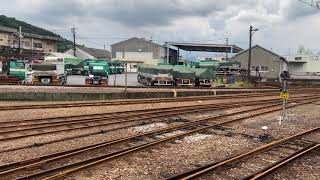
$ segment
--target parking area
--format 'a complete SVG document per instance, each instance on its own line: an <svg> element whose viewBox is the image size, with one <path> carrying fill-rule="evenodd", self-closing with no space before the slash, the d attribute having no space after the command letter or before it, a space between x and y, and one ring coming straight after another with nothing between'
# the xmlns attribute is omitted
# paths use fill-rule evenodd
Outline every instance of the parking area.
<svg viewBox="0 0 320 180"><path fill-rule="evenodd" d="M120 86L124 86L125 84L125 74L118 74L114 75L109 75L109 78L108 83L109 81L109 86L115 86L113 85ZM85 77L87 76L74 75L70 75L72 76L68 76L67 83L67 85L85 85ZM137 73L130 73L128 74L127 75L127 85L130 86L143 86L137 82Z"/></svg>

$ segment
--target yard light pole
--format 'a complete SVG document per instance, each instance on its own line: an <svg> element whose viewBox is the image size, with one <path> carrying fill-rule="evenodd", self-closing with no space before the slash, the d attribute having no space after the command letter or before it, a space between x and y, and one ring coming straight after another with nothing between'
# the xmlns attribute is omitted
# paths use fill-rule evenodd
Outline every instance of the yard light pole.
<svg viewBox="0 0 320 180"><path fill-rule="evenodd" d="M251 82L251 55L252 51L251 53L252 47L252 37L254 33L255 32L259 30L260 29L253 29L252 25L251 27L250 25L249 38L249 53L248 66L247 77L248 75L247 79L248 77L248 82Z"/></svg>

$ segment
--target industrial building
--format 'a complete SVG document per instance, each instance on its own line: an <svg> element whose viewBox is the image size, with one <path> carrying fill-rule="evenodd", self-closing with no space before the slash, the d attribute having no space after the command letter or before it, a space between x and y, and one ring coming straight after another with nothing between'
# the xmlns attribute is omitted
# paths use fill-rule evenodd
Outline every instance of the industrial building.
<svg viewBox="0 0 320 180"><path fill-rule="evenodd" d="M291 55L287 56L284 56L288 63L288 68L290 72L291 75L291 79L302 80L320 80L320 55Z"/></svg>
<svg viewBox="0 0 320 180"><path fill-rule="evenodd" d="M256 46L252 47L251 54L252 54L251 61L251 76L260 76L263 80L276 81L279 79L279 75L282 70L283 64L283 60L281 60L281 56L269 50L258 45L254 45ZM237 61L241 63L241 69L246 70L248 70L249 48L239 53L232 58L232 60Z"/></svg>
<svg viewBox="0 0 320 180"><path fill-rule="evenodd" d="M137 65L142 63L147 64L157 64L163 62L165 58L166 54L166 49L162 46L158 44L151 41L149 41L143 38L139 38L135 37L127 40L116 43L112 45L111 46L111 56L113 60L117 60L122 61L127 63L127 68L128 72L136 72L137 70Z"/></svg>

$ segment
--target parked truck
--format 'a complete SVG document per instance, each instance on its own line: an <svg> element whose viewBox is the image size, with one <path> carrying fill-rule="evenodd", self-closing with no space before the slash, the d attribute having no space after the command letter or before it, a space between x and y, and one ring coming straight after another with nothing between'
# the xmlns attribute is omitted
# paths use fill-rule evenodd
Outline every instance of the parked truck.
<svg viewBox="0 0 320 180"><path fill-rule="evenodd" d="M173 71L173 67L174 66L165 64L155 65L142 64L138 66L138 74L137 79L139 83L148 85L149 86L173 86L173 74L172 76Z"/></svg>
<svg viewBox="0 0 320 180"><path fill-rule="evenodd" d="M174 84L179 87L180 86L185 86L194 87L195 85L195 72L191 71L190 68L187 67L183 65L176 65L178 66L174 66L173 70Z"/></svg>
<svg viewBox="0 0 320 180"><path fill-rule="evenodd" d="M120 61L116 61L118 60L114 61L110 61L109 64L109 69L110 67L109 72L111 74L122 74L125 70L124 63Z"/></svg>
<svg viewBox="0 0 320 180"><path fill-rule="evenodd" d="M200 68L191 68L190 70L194 72L195 74L195 86L200 87L211 87L212 85L212 83L215 78L214 72L210 69Z"/></svg>
<svg viewBox="0 0 320 180"><path fill-rule="evenodd" d="M25 80L26 70L26 61L24 60L10 60L9 63L8 75L12 77L19 77L20 82Z"/></svg>
<svg viewBox="0 0 320 180"><path fill-rule="evenodd" d="M32 64L32 83L35 84L40 84L47 85L54 84L52 85L62 84L66 84L67 80L67 74L65 68L64 59L62 58L53 58L47 57L44 62L40 64Z"/></svg>
<svg viewBox="0 0 320 180"><path fill-rule="evenodd" d="M15 84L20 83L24 83L26 79L26 75L27 61L23 60L19 60L13 59L4 63L2 68L3 72L2 73L0 76L0 83L13 83Z"/></svg>
<svg viewBox="0 0 320 180"><path fill-rule="evenodd" d="M65 67L68 75L79 75L83 74L84 69L83 66L83 59L79 58L64 58Z"/></svg>
<svg viewBox="0 0 320 180"><path fill-rule="evenodd" d="M108 86L109 64L106 62L100 61L102 62L92 62L88 64L88 75L85 79L85 83L86 85L103 86Z"/></svg>

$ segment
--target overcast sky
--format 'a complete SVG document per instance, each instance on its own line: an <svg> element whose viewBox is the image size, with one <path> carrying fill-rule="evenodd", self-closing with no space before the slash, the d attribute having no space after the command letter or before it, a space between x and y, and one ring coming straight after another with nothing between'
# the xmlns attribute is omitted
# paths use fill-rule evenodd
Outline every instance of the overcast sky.
<svg viewBox="0 0 320 180"><path fill-rule="evenodd" d="M254 36L254 44L259 44L283 55L288 54L290 49L293 54L300 44L316 52L320 52L320 9L313 8L296 0L178 0L10 0L1 2L0 10L1 14L19 19L55 32L67 38L71 38L70 27L76 26L78 33L77 38L79 42L85 44L90 47L103 48L103 44L107 44L107 48L114 43L134 36L139 37L151 38L156 42L161 44L166 41L189 41L207 43L225 43L225 38L229 37L231 43L244 48L248 47L249 25L260 29Z"/></svg>

